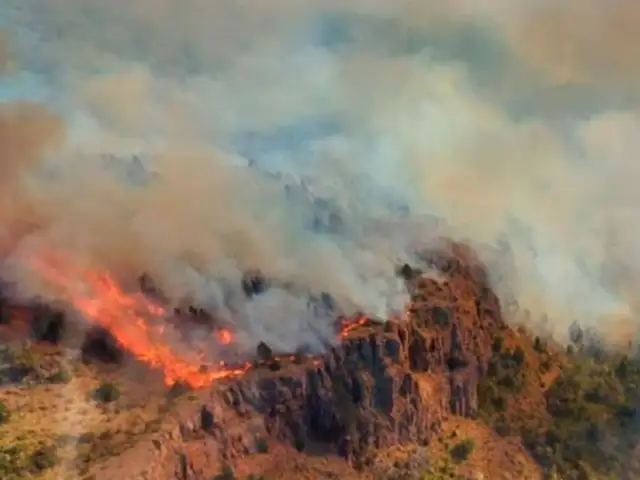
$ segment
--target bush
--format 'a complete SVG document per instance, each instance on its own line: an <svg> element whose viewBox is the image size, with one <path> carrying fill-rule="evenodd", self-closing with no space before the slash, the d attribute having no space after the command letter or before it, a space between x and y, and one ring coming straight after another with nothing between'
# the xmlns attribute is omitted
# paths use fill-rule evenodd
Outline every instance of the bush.
<svg viewBox="0 0 640 480"><path fill-rule="evenodd" d="M498 420L494 425L494 429L496 433L502 437L506 437L512 434L511 429L509 425L506 421L502 420Z"/></svg>
<svg viewBox="0 0 640 480"><path fill-rule="evenodd" d="M30 459L30 455L28 450L24 444L14 443L0 446L0 478L19 478L27 476L29 473L30 467L29 463Z"/></svg>
<svg viewBox="0 0 640 480"><path fill-rule="evenodd" d="M8 422L10 418L10 412L6 405L2 402L0 402L0 424L4 424Z"/></svg>
<svg viewBox="0 0 640 480"><path fill-rule="evenodd" d="M519 366L523 365L523 364L525 360L525 353L523 349L519 346L513 351L512 358L515 363Z"/></svg>
<svg viewBox="0 0 640 480"><path fill-rule="evenodd" d="M188 384L184 382L180 381L173 383L167 392L167 396L168 400L174 400L184 395L192 390Z"/></svg>
<svg viewBox="0 0 640 480"><path fill-rule="evenodd" d="M26 372L32 372L37 366L40 361L39 356L33 351L31 347L27 344L18 349L13 352L13 363L15 367Z"/></svg>
<svg viewBox="0 0 640 480"><path fill-rule="evenodd" d="M513 391L517 391L522 385L521 381L520 381L519 377L509 374L511 373L505 373L502 377L498 379L498 384L503 387L509 390Z"/></svg>
<svg viewBox="0 0 640 480"><path fill-rule="evenodd" d="M5 479L31 478L35 476L40 476L43 471L53 467L59 463L59 459L56 446L50 445L42 445L35 450L27 444L14 442L10 444L0 446L0 478Z"/></svg>
<svg viewBox="0 0 640 480"><path fill-rule="evenodd" d="M501 335L497 335L493 338L492 349L493 353L499 353L502 351L504 344L504 339Z"/></svg>
<svg viewBox="0 0 640 480"><path fill-rule="evenodd" d="M466 439L456 444L456 445L450 449L450 453L452 458L455 462L460 463L466 461L475 448L475 442L471 439Z"/></svg>
<svg viewBox="0 0 640 480"><path fill-rule="evenodd" d="M37 450L33 453L31 458L31 462L34 468L39 471L48 469L58 464L59 460L57 450L55 446L43 446Z"/></svg>
<svg viewBox="0 0 640 480"><path fill-rule="evenodd" d="M295 449L301 452L304 451L306 445L304 439L299 436L295 439L294 444Z"/></svg>
<svg viewBox="0 0 640 480"><path fill-rule="evenodd" d="M639 359L605 353L602 349L594 356L584 349L574 354L560 376L547 392L547 407L552 422L545 435L546 450L539 448L531 453L548 471L555 470L561 478L580 478L585 471L594 472L592 476L607 475L620 478L622 466L630 454L625 439L638 438L633 428L636 413L633 405L637 403L637 386L640 382ZM617 442L616 450L606 450L601 448L602 441L607 439ZM575 335L584 342L584 338L576 328Z"/></svg>
<svg viewBox="0 0 640 480"><path fill-rule="evenodd" d="M64 335L66 326L65 316L60 312L57 312L49 308L42 307L37 310L31 322L31 331L33 336L36 340L49 342L55 344L59 343Z"/></svg>
<svg viewBox="0 0 640 480"><path fill-rule="evenodd" d="M269 449L269 447L268 443L265 439L261 438L257 438L255 442L255 447L257 452L262 454L267 453L268 453Z"/></svg>
<svg viewBox="0 0 640 480"><path fill-rule="evenodd" d="M499 393L497 395L492 398L492 402L493 406L497 412L502 412L506 410L507 404L507 400L505 396Z"/></svg>
<svg viewBox="0 0 640 480"><path fill-rule="evenodd" d="M624 380L628 377L629 373L629 358L624 354L618 363L615 368L615 373L616 377Z"/></svg>
<svg viewBox="0 0 640 480"><path fill-rule="evenodd" d="M102 384L94 391L93 398L96 401L103 403L108 403L116 401L120 398L120 392L116 385L112 383L108 382Z"/></svg>
<svg viewBox="0 0 640 480"><path fill-rule="evenodd" d="M413 268L409 265L405 263L405 264L400 267L397 267L396 272L396 274L405 280L411 280L414 276L414 272Z"/></svg>
<svg viewBox="0 0 640 480"><path fill-rule="evenodd" d="M8 309L5 305L2 298L0 298L0 324L9 324L11 321L11 315Z"/></svg>
<svg viewBox="0 0 640 480"><path fill-rule="evenodd" d="M222 468L222 473L215 478L218 480L234 480L236 479L236 475L234 470L232 466L228 464L224 464Z"/></svg>
<svg viewBox="0 0 640 480"><path fill-rule="evenodd" d="M55 384L65 384L69 383L72 379L72 374L67 370L62 368L52 375L47 378L47 382Z"/></svg>
<svg viewBox="0 0 640 480"><path fill-rule="evenodd" d="M545 342L540 339L540 337L536 336L534 340L533 347L535 351L541 354L546 352L546 346Z"/></svg>
<svg viewBox="0 0 640 480"><path fill-rule="evenodd" d="M432 311L432 315L433 321L435 325L441 328L445 328L449 326L451 321L451 315L448 310L438 306L435 306Z"/></svg>

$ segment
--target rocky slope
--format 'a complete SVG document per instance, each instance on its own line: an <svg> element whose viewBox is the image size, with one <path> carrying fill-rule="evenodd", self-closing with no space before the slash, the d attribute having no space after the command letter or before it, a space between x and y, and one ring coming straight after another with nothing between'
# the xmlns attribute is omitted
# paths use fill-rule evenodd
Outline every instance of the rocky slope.
<svg viewBox="0 0 640 480"><path fill-rule="evenodd" d="M249 372L240 379L218 383L206 391L191 392L189 401L180 402L166 417L162 429L121 455L110 459L92 471L96 479L128 478L169 479L206 479L240 464L252 462L252 457L283 445L292 447L305 454L340 457L362 475L370 475L376 453L400 446L426 446L438 440L453 419L476 418L478 406L478 381L486 374L492 354L492 339L496 332L507 328L501 317L499 301L488 285L486 276L471 252L453 244L450 251L427 255L424 259L441 273L436 280L405 266L401 271L414 298L405 319L397 322L363 325L319 360L295 359ZM525 459L507 478L539 478L539 471Z"/></svg>
<svg viewBox="0 0 640 480"><path fill-rule="evenodd" d="M292 356L275 358L266 344L259 347L255 366L237 378L216 381L209 387L192 391L178 384L167 391L162 374L126 353L102 331L82 331L49 308L19 308L0 301L0 478L7 479L199 479L432 479L453 478L504 480L521 479L637 479L638 475L638 386L640 382L640 357L633 341L626 350L608 348L597 333L573 325L568 333L572 343L563 347L503 320L501 306L473 252L453 242L443 249L423 255L429 275L405 266L399 269L413 298L402 319L385 323L358 321L321 357Z"/></svg>

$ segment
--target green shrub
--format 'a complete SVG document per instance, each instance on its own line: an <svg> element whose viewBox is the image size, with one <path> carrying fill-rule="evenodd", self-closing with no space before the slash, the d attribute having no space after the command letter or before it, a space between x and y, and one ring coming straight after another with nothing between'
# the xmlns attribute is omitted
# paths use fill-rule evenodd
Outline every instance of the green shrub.
<svg viewBox="0 0 640 480"><path fill-rule="evenodd" d="M546 351L546 344L540 337L536 336L534 340L533 347L535 351L541 354L545 353Z"/></svg>
<svg viewBox="0 0 640 480"><path fill-rule="evenodd" d="M494 425L494 429L499 436L506 437L512 434L511 429L511 428L507 422L503 420L498 420Z"/></svg>
<svg viewBox="0 0 640 480"><path fill-rule="evenodd" d="M171 401L176 399L184 395L192 390L188 383L183 382L180 381L173 383L167 392L167 399Z"/></svg>
<svg viewBox="0 0 640 480"><path fill-rule="evenodd" d="M269 447L268 443L265 439L261 438L257 438L255 442L255 447L257 452L262 454L267 453L268 453L269 449Z"/></svg>
<svg viewBox="0 0 640 480"><path fill-rule="evenodd" d="M455 445L451 448L450 453L452 458L456 463L460 463L466 461L471 454L475 448L475 442L471 439L465 439Z"/></svg>
<svg viewBox="0 0 640 480"><path fill-rule="evenodd" d="M514 361L518 366L522 366L525 360L525 353L523 349L519 346L517 346L512 355L513 362Z"/></svg>
<svg viewBox="0 0 640 480"><path fill-rule="evenodd" d="M7 406L2 402L0 402L0 424L4 424L8 422L10 419L11 415L9 410Z"/></svg>
<svg viewBox="0 0 640 480"><path fill-rule="evenodd" d="M502 412L506 410L507 402L506 396L500 393L497 393L499 394L492 398L492 402L493 406L497 412Z"/></svg>
<svg viewBox="0 0 640 480"><path fill-rule="evenodd" d="M304 451L306 445L304 439L298 436L294 441L294 446L296 449L297 450L301 452Z"/></svg>
<svg viewBox="0 0 640 480"><path fill-rule="evenodd" d="M236 479L236 475L234 470L232 466L228 464L224 464L222 468L222 473L216 477L219 480L234 480Z"/></svg>
<svg viewBox="0 0 640 480"><path fill-rule="evenodd" d="M31 478L39 474L43 471L53 467L59 463L59 459L56 446L50 445L41 445L35 450L30 445L15 442L10 445L0 445L0 478L5 479Z"/></svg>
<svg viewBox="0 0 640 480"><path fill-rule="evenodd" d="M606 478L611 475L620 479L622 466L630 454L627 440L637 438L637 433L632 430L637 410L632 406L637 404L637 387L640 383L640 371L638 359L616 354L608 354L601 349L596 356L591 356L587 347L572 356L559 377L547 392L547 408L552 421L544 435L544 446L538 445L535 450L531 449L533 456L549 471L555 471L560 478ZM618 442L616 448L608 451L599 447L604 438ZM583 472L592 472L585 477Z"/></svg>
<svg viewBox="0 0 640 480"><path fill-rule="evenodd" d="M50 446L45 446L41 447L34 452L31 457L31 462L34 468L39 471L44 470L51 468L59 463L59 459L56 447L52 445Z"/></svg>
<svg viewBox="0 0 640 480"><path fill-rule="evenodd" d="M47 378L47 382L55 384L67 384L72 380L72 376L70 372L66 369L61 368L61 369L52 375Z"/></svg>
<svg viewBox="0 0 640 480"><path fill-rule="evenodd" d="M120 392L118 388L115 384L108 382L102 384L94 391L93 398L96 401L103 403L108 403L116 401L120 398Z"/></svg>
<svg viewBox="0 0 640 480"><path fill-rule="evenodd" d="M493 339L492 348L493 353L499 353L502 351L504 344L504 339L505 338L500 335L496 335Z"/></svg>

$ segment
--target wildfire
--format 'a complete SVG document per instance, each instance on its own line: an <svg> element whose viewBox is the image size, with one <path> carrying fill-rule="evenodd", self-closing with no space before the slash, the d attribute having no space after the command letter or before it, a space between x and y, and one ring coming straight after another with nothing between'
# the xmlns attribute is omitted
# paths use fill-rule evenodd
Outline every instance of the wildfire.
<svg viewBox="0 0 640 480"><path fill-rule="evenodd" d="M340 331L338 334L338 339L343 339L347 337L352 331L364 325L369 321L368 317L364 315L360 315L355 320L350 320L342 319L340 323Z"/></svg>
<svg viewBox="0 0 640 480"><path fill-rule="evenodd" d="M42 261L30 259L30 264L46 279L59 287L66 299L84 316L107 330L116 338L121 345L135 356L152 366L163 370L166 384L171 385L180 380L195 388L204 386L218 379L240 375L248 369L249 365L232 368L222 368L218 365L208 365L195 355L178 355L163 339L164 325L158 324L157 319L165 314L164 309L140 294L126 294L108 274L94 271L72 272L59 261ZM222 340L231 341L231 332L222 335Z"/></svg>
<svg viewBox="0 0 640 480"><path fill-rule="evenodd" d="M242 375L252 366L251 362L238 366L231 366L223 362L214 364L203 361L202 356L190 351L186 353L179 353L172 348L165 335L167 323L163 320L166 314L165 309L140 293L129 294L123 291L114 279L106 273L91 270L75 271L57 257L53 256L45 259L28 259L29 263L43 278L57 286L66 300L81 314L110 332L124 348L136 357L150 365L163 371L165 383L170 386L177 382L183 382L194 388L203 387L219 379ZM355 321L342 319L339 326L338 339L343 339L351 332L368 321L367 316L360 316ZM215 336L219 344L227 345L234 341L233 333L227 329L221 329L216 332ZM284 359L295 360L294 356L273 357L278 362ZM313 366L320 364L319 359L312 359Z"/></svg>
<svg viewBox="0 0 640 480"><path fill-rule="evenodd" d="M216 335L218 340L221 344L226 345L231 344L233 340L233 336L231 332L226 329L222 329L218 331Z"/></svg>

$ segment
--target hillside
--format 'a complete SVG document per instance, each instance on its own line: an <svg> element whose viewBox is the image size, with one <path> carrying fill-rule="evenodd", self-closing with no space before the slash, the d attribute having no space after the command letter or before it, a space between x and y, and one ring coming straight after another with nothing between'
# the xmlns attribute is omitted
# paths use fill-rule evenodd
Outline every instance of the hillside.
<svg viewBox="0 0 640 480"><path fill-rule="evenodd" d="M404 318L384 323L361 320L342 330L340 342L320 357L293 356L275 358L266 344L258 353L253 368L233 378L218 380L206 388L192 389L181 383L167 389L161 375L122 350L113 339L95 335L81 345L73 323L46 309L18 308L5 300L0 335L3 341L0 399L0 478L158 479L265 478L441 479L635 478L636 410L640 366L632 352L606 352L594 333L572 328L573 345L564 349L521 328L511 328L502 317L500 301L490 287L483 267L470 249L452 242L446 249L425 253L424 262L441 273L436 280L406 265L397 272L405 278L412 300Z"/></svg>

